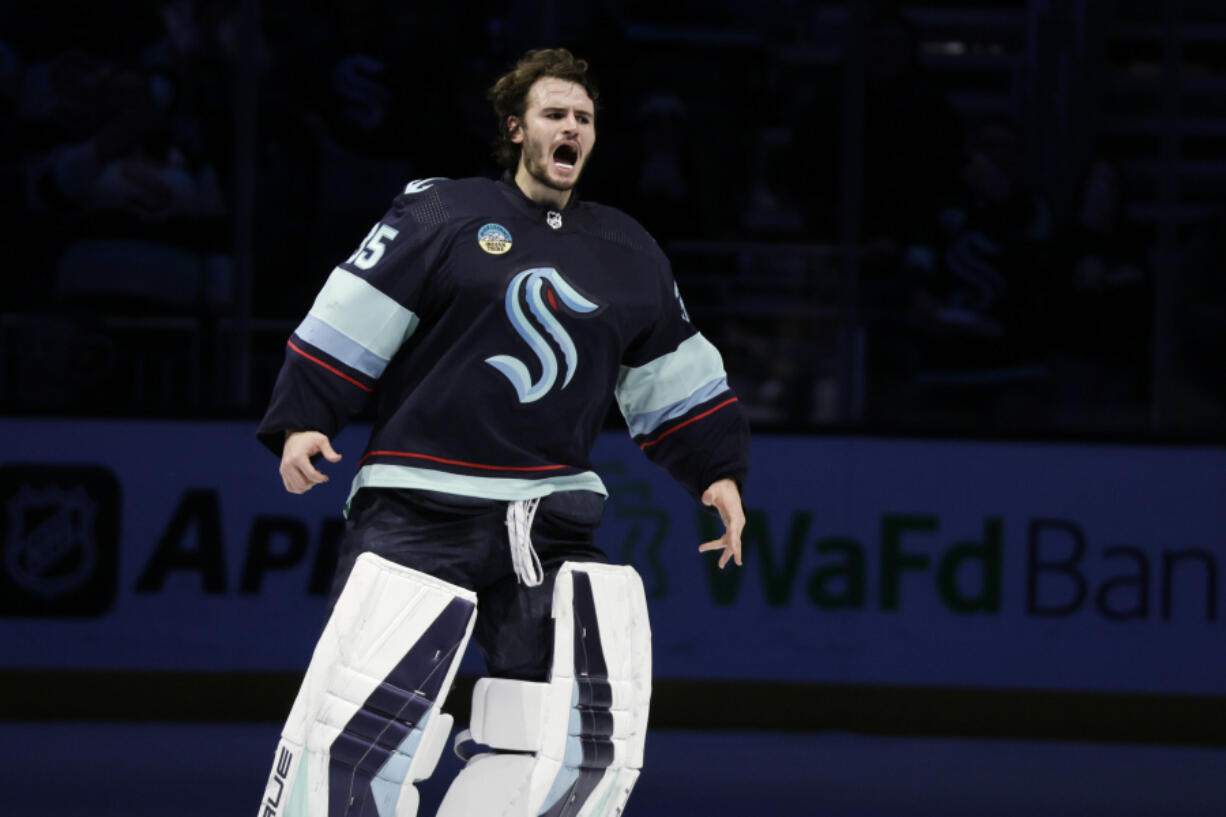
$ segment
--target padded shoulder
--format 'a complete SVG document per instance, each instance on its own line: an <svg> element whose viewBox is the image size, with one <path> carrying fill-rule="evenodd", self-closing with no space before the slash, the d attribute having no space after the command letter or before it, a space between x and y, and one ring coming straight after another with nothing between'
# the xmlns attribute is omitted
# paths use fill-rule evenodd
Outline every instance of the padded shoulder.
<svg viewBox="0 0 1226 817"><path fill-rule="evenodd" d="M489 179L477 177L461 179L449 179L441 177L430 177L409 182L393 202L393 209L407 213L422 227L437 227L456 217L463 217L468 213L487 207L495 188L495 182Z"/></svg>
<svg viewBox="0 0 1226 817"><path fill-rule="evenodd" d="M593 203L584 203L583 206L589 209L594 218L593 232L603 239L626 246L663 261L664 255L657 242L639 222L629 215L615 207Z"/></svg>

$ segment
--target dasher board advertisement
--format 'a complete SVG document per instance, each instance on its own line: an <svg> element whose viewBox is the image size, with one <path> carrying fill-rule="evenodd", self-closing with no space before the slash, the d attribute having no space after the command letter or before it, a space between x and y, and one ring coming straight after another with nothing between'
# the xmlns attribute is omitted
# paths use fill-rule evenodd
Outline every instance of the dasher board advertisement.
<svg viewBox="0 0 1226 817"><path fill-rule="evenodd" d="M720 571L696 546L718 535L721 525L644 457L623 431L603 433L591 459L611 493L597 541L614 561L633 563L643 577L649 600L656 677L1204 694L1226 694L1226 449L1214 447L1075 444L756 435L746 496L745 565ZM345 496L368 429L350 428L334 442L343 462L324 466L332 480L299 497L281 489L275 458L255 442L254 424L10 419L0 422L7 449L0 470L0 668L299 672L305 666L323 619ZM474 648L461 671L480 672Z"/></svg>

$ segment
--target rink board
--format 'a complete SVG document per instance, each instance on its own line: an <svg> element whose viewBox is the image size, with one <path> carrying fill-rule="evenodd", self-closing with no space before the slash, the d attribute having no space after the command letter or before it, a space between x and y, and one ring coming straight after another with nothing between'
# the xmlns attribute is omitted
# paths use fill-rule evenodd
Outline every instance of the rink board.
<svg viewBox="0 0 1226 817"><path fill-rule="evenodd" d="M636 564L648 591L657 677L1215 695L1226 694L1226 501L1226 449L1210 447L1070 444L757 435L754 441L744 568L718 571L695 548L719 526L621 433L606 432L592 459L612 493L598 541L615 560ZM360 458L365 429L348 430L335 441L345 460L328 468L334 479L303 497L281 490L274 458L256 443L252 424L23 420L0 421L7 454L1 465L0 664L6 668L294 672L304 667L323 616L323 601L352 465ZM471 654L462 672L480 671Z"/></svg>

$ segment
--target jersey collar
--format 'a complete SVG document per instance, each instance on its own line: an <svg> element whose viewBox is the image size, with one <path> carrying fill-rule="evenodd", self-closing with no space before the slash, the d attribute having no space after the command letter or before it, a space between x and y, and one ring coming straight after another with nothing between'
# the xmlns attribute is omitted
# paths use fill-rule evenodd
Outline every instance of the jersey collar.
<svg viewBox="0 0 1226 817"><path fill-rule="evenodd" d="M505 171L498 181L498 187L508 200L526 215L535 220L544 222L549 212L553 212L568 215L577 209L579 199L577 189L573 190L565 208L559 210L551 205L542 205L532 200L515 184L513 174L509 171Z"/></svg>

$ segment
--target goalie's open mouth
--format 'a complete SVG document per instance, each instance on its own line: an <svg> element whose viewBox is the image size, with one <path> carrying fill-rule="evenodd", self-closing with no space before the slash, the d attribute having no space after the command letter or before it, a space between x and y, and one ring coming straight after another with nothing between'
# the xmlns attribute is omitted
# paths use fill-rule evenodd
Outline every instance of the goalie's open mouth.
<svg viewBox="0 0 1226 817"><path fill-rule="evenodd" d="M554 163L560 170L569 171L573 171L578 159L578 151L573 145L567 144L561 144L555 150L553 156Z"/></svg>

